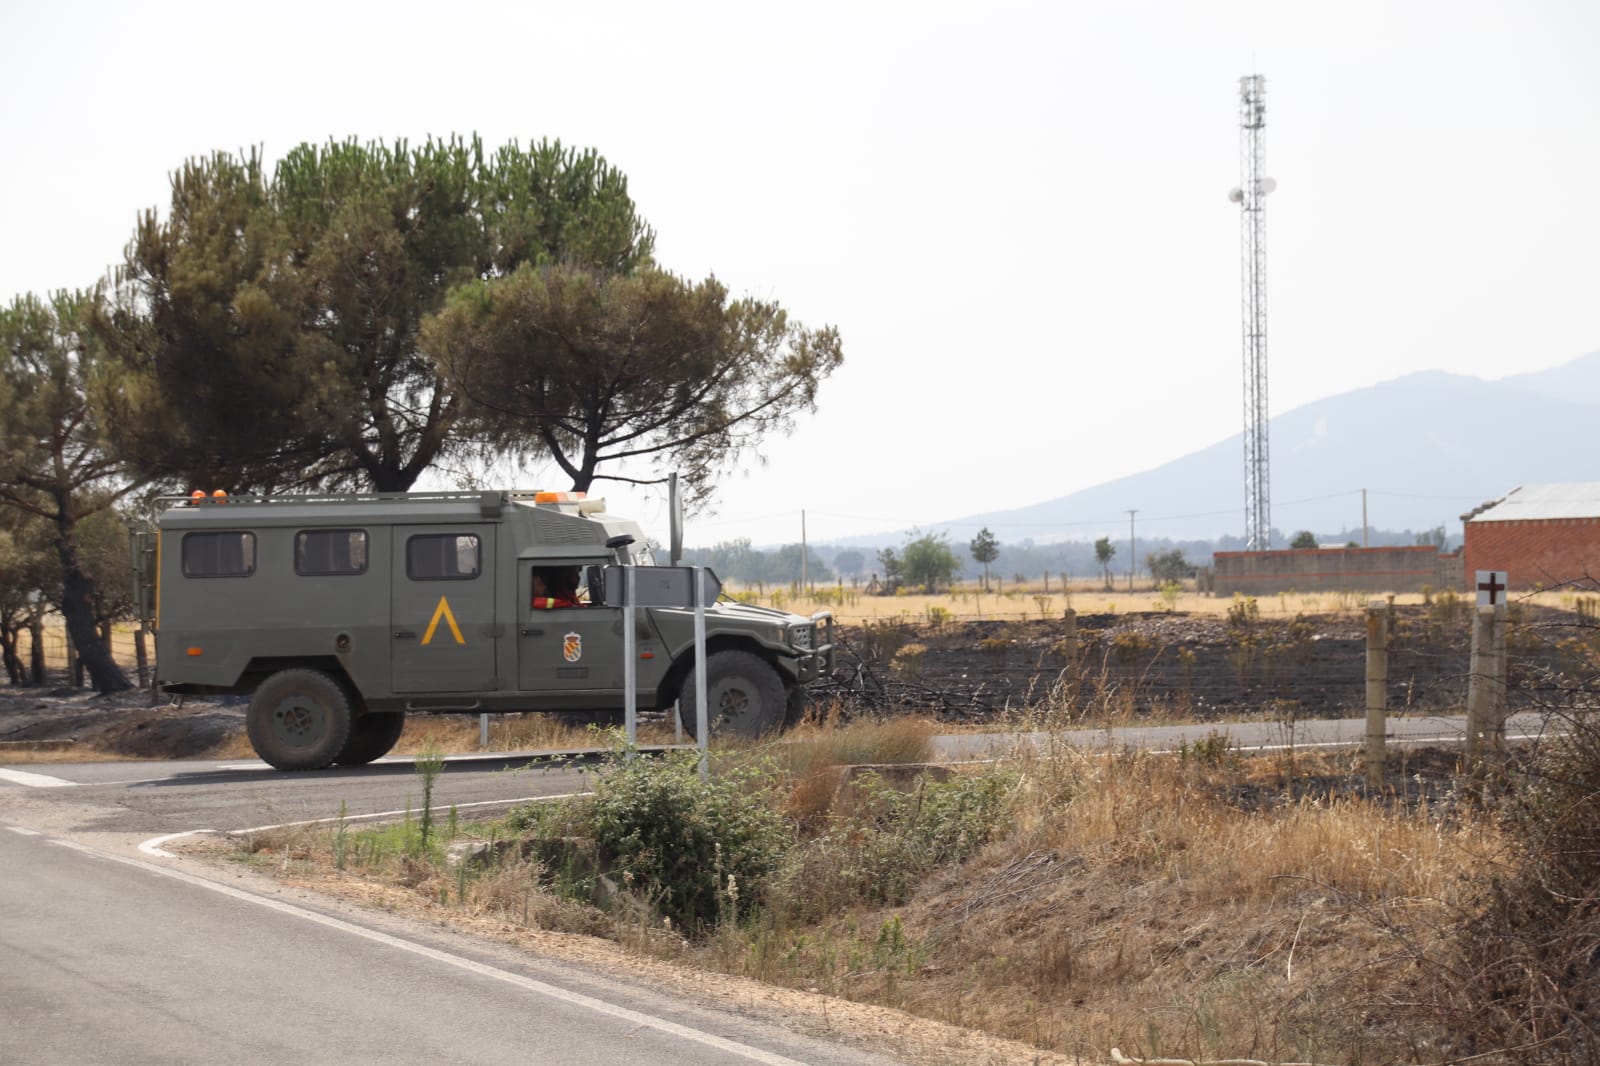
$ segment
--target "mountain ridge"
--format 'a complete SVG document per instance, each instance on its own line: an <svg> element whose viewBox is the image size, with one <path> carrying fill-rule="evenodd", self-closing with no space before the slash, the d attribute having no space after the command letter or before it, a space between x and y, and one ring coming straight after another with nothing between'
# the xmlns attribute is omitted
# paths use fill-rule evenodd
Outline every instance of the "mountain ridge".
<svg viewBox="0 0 1600 1066"><path fill-rule="evenodd" d="M1523 484L1598 480L1591 427L1600 410L1600 350L1548 370L1510 375L1493 381L1443 370L1423 370L1307 403L1269 420L1272 525L1287 538L1299 529L1322 533L1370 527L1458 532L1460 515ZM1213 538L1242 532L1244 507L1242 432L1147 470L1033 504L954 517L922 527L961 543L986 527L1001 540L1047 542L1126 534L1130 508L1136 528L1155 538ZM901 543L909 531L828 540L833 545L883 546Z"/></svg>

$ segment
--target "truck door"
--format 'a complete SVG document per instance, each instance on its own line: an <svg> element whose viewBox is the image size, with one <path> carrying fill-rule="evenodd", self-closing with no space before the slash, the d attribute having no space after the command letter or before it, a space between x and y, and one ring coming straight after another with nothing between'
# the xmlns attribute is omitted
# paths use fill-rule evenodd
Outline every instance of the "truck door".
<svg viewBox="0 0 1600 1066"><path fill-rule="evenodd" d="M624 681L622 609L592 604L573 607L533 608L532 577L540 563L523 558L518 565L518 688L532 695L532 704L566 708L622 708ZM638 682L641 689L653 689L665 668L660 647L649 639L642 610L639 613L638 653L652 656L639 662ZM555 698L544 701L539 698L543 694Z"/></svg>
<svg viewBox="0 0 1600 1066"><path fill-rule="evenodd" d="M391 624L391 673L393 690L398 693L494 691L500 687L496 672L495 577L495 526L463 523L455 526L398 526L394 528Z"/></svg>

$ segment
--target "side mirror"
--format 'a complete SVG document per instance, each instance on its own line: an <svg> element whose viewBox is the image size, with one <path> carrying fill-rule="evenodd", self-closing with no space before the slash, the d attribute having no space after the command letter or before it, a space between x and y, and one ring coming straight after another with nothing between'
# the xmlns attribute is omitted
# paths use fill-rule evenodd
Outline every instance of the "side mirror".
<svg viewBox="0 0 1600 1066"><path fill-rule="evenodd" d="M628 534L622 534L610 538L605 542L605 546L612 551L619 564L626 564L627 558L626 548L635 542L635 538Z"/></svg>

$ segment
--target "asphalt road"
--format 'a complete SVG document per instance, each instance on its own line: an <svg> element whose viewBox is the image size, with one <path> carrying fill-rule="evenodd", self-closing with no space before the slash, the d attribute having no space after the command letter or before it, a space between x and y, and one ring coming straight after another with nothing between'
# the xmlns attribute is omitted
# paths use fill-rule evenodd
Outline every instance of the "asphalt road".
<svg viewBox="0 0 1600 1066"><path fill-rule="evenodd" d="M409 757L398 757L357 768L337 768L311 773L283 773L251 760L0 765L0 790L11 784L79 806L98 808L77 829L153 835L209 829L224 831L336 817L342 803L350 817L398 816L421 805L421 784ZM434 805L457 805L463 812L485 807L502 808L521 801L582 790L587 759L533 760L526 756L491 755L450 757L435 784Z"/></svg>
<svg viewBox="0 0 1600 1066"><path fill-rule="evenodd" d="M407 761L319 774L281 774L250 763L42 764L0 770L0 1063L307 1063L730 1064L890 1066L897 1062L776 1026L750 1012L698 1004L672 990L610 978L438 928L300 893L245 870L221 870L163 852L170 835L211 828L229 830L336 816L342 802L350 816L400 812L420 804L420 783ZM437 781L435 797L442 804L493 806L582 787L582 769L518 769L520 759L454 759Z"/></svg>
<svg viewBox="0 0 1600 1066"><path fill-rule="evenodd" d="M1357 747L1364 743L1366 725L1364 717L1347 719L1226 723L1195 722L1180 725L1071 730L1051 733L964 734L936 737L934 746L942 759L956 761L999 757L1020 745L1064 743L1090 750L1134 748L1156 753L1180 751L1184 746L1207 742L1214 736L1223 736L1229 745L1243 753ZM1465 716L1388 716L1385 726L1386 743L1394 746L1451 745L1464 743L1466 732ZM1540 738L1547 723L1537 712L1510 715L1506 722L1506 739L1516 742Z"/></svg>

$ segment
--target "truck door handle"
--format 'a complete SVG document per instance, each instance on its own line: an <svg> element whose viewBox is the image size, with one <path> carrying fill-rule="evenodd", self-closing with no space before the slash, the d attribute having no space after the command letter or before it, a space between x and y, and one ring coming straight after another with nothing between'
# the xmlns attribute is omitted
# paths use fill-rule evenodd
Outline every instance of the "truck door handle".
<svg viewBox="0 0 1600 1066"><path fill-rule="evenodd" d="M405 630L398 630L393 633L395 639L406 639L415 638L417 634L413 631Z"/></svg>
<svg viewBox="0 0 1600 1066"><path fill-rule="evenodd" d="M545 631L541 628L521 628L518 635L525 636L543 636Z"/></svg>

